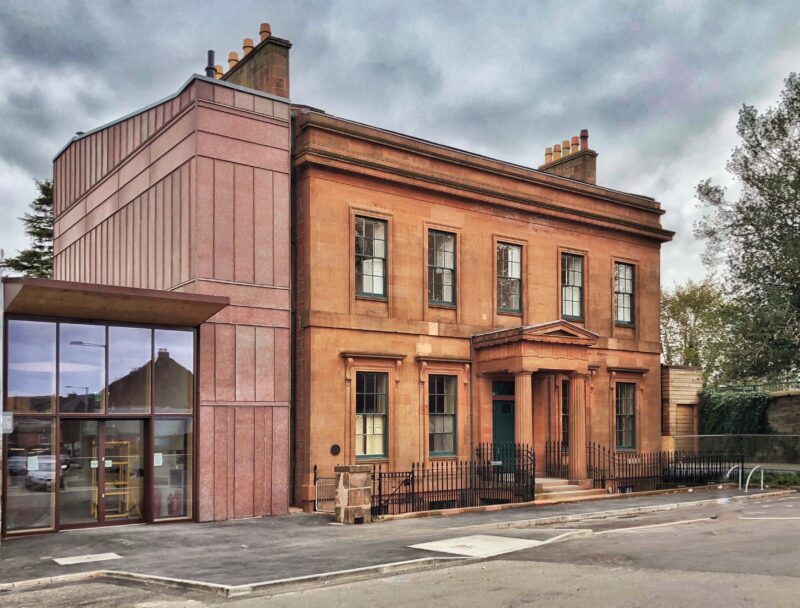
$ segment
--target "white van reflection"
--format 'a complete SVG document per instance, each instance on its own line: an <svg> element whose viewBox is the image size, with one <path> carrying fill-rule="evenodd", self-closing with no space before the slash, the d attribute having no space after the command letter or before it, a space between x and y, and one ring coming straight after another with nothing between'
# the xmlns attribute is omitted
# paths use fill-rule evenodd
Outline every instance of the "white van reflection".
<svg viewBox="0 0 800 608"><path fill-rule="evenodd" d="M38 456L38 466L37 470L29 470L26 475L25 484L26 488L34 490L50 491L56 476L56 460L55 456L50 455ZM67 468L67 464L61 464L62 471Z"/></svg>

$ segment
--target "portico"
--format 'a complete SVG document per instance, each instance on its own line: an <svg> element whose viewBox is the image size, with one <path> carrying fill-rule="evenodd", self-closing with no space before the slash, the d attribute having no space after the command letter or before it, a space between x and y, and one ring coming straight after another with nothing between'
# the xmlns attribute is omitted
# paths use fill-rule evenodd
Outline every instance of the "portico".
<svg viewBox="0 0 800 608"><path fill-rule="evenodd" d="M510 409L513 399L513 442L532 446L537 456L537 470L543 466L545 442L558 440L567 446L568 477L573 481L586 479L586 455L587 411L589 400L589 348L597 342L598 335L568 321L557 320L546 323L492 331L473 336L476 373L478 377L479 399L474 432L479 441L501 441L508 438L498 428L512 417Z"/></svg>

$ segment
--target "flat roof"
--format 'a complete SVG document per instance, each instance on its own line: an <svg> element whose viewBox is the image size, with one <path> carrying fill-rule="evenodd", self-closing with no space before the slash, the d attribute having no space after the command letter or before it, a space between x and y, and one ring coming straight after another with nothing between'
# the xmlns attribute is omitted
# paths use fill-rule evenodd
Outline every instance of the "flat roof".
<svg viewBox="0 0 800 608"><path fill-rule="evenodd" d="M5 313L13 314L169 325L197 326L206 321L229 304L229 298L225 297L170 291L134 288L25 277L9 277L3 279Z"/></svg>

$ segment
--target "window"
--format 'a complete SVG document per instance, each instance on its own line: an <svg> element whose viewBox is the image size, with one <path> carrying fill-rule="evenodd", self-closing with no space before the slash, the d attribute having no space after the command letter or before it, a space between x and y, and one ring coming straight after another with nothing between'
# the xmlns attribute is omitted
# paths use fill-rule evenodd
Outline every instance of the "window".
<svg viewBox="0 0 800 608"><path fill-rule="evenodd" d="M522 273L521 262L522 246L504 243L497 243L497 307L499 312L521 312L521 295Z"/></svg>
<svg viewBox="0 0 800 608"><path fill-rule="evenodd" d="M431 455L455 454L456 448L456 429L457 377L450 375L429 375L429 451Z"/></svg>
<svg viewBox="0 0 800 608"><path fill-rule="evenodd" d="M630 264L617 262L615 264L615 323L622 325L634 325L634 266Z"/></svg>
<svg viewBox="0 0 800 608"><path fill-rule="evenodd" d="M190 331L154 329L155 355L153 363L153 399L156 412L174 412L191 411L194 401L194 335Z"/></svg>
<svg viewBox="0 0 800 608"><path fill-rule="evenodd" d="M429 304L455 305L456 257L455 248L456 238L455 234L431 230L428 233L428 294Z"/></svg>
<svg viewBox="0 0 800 608"><path fill-rule="evenodd" d="M619 382L616 385L616 447L619 449L635 449L635 421L636 399L636 383Z"/></svg>
<svg viewBox="0 0 800 608"><path fill-rule="evenodd" d="M56 368L56 323L20 320L9 320L7 332L8 353L7 358L7 391L6 410L18 413L52 413L54 408Z"/></svg>
<svg viewBox="0 0 800 608"><path fill-rule="evenodd" d="M562 383L561 406L562 439L562 448L566 450L569 444L569 404L570 380L563 380Z"/></svg>
<svg viewBox="0 0 800 608"><path fill-rule="evenodd" d="M150 412L152 341L152 330L148 328L110 326L108 334L108 413Z"/></svg>
<svg viewBox="0 0 800 608"><path fill-rule="evenodd" d="M383 220L361 217L355 217L355 249L356 291L357 295L386 298L386 233L387 223Z"/></svg>
<svg viewBox="0 0 800 608"><path fill-rule="evenodd" d="M60 326L59 347L59 408L62 413L73 413L102 412L105 389L106 345L106 326L63 323Z"/></svg>
<svg viewBox="0 0 800 608"><path fill-rule="evenodd" d="M356 457L377 457L386 456L386 422L388 399L388 373L357 372L356 377Z"/></svg>
<svg viewBox="0 0 800 608"><path fill-rule="evenodd" d="M562 316L566 319L583 320L583 297L584 275L584 260L583 256L563 253L561 257L562 310Z"/></svg>

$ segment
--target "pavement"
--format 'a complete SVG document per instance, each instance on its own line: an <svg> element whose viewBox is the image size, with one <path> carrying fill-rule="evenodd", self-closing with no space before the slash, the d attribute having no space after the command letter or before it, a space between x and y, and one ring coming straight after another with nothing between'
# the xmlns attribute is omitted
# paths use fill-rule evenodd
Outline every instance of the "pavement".
<svg viewBox="0 0 800 608"><path fill-rule="evenodd" d="M592 503L604 507L616 502L616 515L606 512L602 517L583 512L583 518L575 519L577 505L564 505L561 514L547 514L553 523L534 526L537 532L564 535L563 519L573 517L568 531L574 534L568 542L524 544L533 525L529 512L516 519L503 518L514 511L479 515L492 517L430 518L357 527L326 526L358 536L373 529L383 533L383 543L393 545L424 536L431 530L443 542L484 535L521 543L516 550L494 557L460 561L454 566L385 575L379 581L365 580L278 593L266 592L228 598L191 589L176 589L101 579L66 585L39 586L0 595L0 607L10 608L113 605L117 608L163 608L217 606L248 608L265 605L292 608L298 606L415 606L459 607L474 605L529 606L546 604L551 608L574 608L589 605L624 607L672 608L679 605L712 608L739 606L797 607L800 586L800 495L762 495L744 500L712 500L730 492L710 492L692 496L674 509L658 497ZM302 515L285 518L301 529L315 516ZM315 543L340 550L326 534ZM263 553L261 559L274 564L272 554ZM325 530L325 523L308 529ZM687 495L671 495L674 502ZM239 567L258 566L242 562ZM406 529L419 529L419 536ZM210 527L232 527L216 523Z"/></svg>
<svg viewBox="0 0 800 608"><path fill-rule="evenodd" d="M659 509L706 500L732 499L743 496L739 490L721 489L534 507L442 517L432 517L382 522L359 526L335 525L327 515L301 513L286 516L214 523L123 526L67 531L56 534L9 539L0 544L0 585L22 581L104 570L232 586L250 585L427 559L454 557L460 554L433 551L413 546L480 534L518 539L538 544L563 538L564 528L574 528L570 521L598 511L630 511ZM82 556L109 553L120 557L114 559L82 563ZM54 559L75 558L77 562L59 566ZM547 528L543 523L563 524Z"/></svg>

